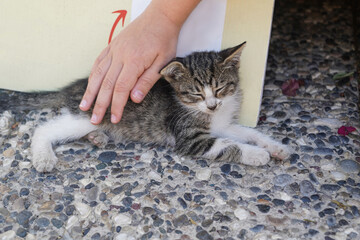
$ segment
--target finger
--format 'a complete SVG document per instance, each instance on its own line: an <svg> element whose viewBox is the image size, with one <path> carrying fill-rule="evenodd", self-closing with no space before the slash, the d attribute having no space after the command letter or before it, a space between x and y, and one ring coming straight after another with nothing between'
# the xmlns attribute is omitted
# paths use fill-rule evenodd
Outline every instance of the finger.
<svg viewBox="0 0 360 240"><path fill-rule="evenodd" d="M102 82L100 90L98 94L91 119L92 124L97 124L101 123L102 120L109 105L110 105L113 93L114 87L116 83L118 77L121 71L121 67L117 64L113 64L110 68L103 81Z"/></svg>
<svg viewBox="0 0 360 240"><path fill-rule="evenodd" d="M103 79L105 75L109 69L112 61L111 56L107 55L104 58L102 55L106 54L107 52L105 48L101 54L100 53L99 60L101 56L102 58L103 57L101 61L97 63L98 59L94 65L88 80L88 84L85 92L79 107L80 107L81 110L86 111L90 108L95 98L98 93Z"/></svg>
<svg viewBox="0 0 360 240"><path fill-rule="evenodd" d="M138 78L142 73L142 71L134 64L126 64L120 74L115 86L113 94L111 110L112 115L111 116L111 122L114 123L118 123L121 119L123 111L124 108L128 100L130 91L134 86Z"/></svg>
<svg viewBox="0 0 360 240"><path fill-rule="evenodd" d="M140 77L137 82L135 86L132 90L131 93L131 97L132 101L136 103L140 103L142 101L149 91L160 77L159 71L160 71L163 65L163 61L158 57L157 57L151 67L146 70Z"/></svg>

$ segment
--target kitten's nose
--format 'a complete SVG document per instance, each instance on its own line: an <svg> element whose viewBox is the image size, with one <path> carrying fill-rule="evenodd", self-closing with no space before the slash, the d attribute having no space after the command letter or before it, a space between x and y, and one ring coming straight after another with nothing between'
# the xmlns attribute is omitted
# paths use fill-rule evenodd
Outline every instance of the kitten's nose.
<svg viewBox="0 0 360 240"><path fill-rule="evenodd" d="M211 105L206 107L208 108L208 109L212 111L216 109L217 105Z"/></svg>

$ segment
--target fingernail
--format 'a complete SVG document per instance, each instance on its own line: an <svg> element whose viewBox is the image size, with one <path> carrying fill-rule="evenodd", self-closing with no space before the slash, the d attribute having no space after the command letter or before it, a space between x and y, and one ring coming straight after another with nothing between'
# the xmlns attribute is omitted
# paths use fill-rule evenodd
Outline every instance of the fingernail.
<svg viewBox="0 0 360 240"><path fill-rule="evenodd" d="M137 90L133 93L133 97L138 100L140 101L141 100L144 98L144 95L141 91Z"/></svg>
<svg viewBox="0 0 360 240"><path fill-rule="evenodd" d="M80 108L86 107L87 103L86 100L82 100L79 106L82 107Z"/></svg>
<svg viewBox="0 0 360 240"><path fill-rule="evenodd" d="M111 116L111 122L113 123L117 123L117 118L113 113Z"/></svg>
<svg viewBox="0 0 360 240"><path fill-rule="evenodd" d="M96 114L93 114L90 121L93 123L97 123L98 117L97 118Z"/></svg>

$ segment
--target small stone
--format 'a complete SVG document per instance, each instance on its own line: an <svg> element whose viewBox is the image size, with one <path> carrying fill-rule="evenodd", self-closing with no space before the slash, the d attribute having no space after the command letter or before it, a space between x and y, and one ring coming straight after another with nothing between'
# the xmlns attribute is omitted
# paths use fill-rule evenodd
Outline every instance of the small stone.
<svg viewBox="0 0 360 240"><path fill-rule="evenodd" d="M304 180L300 182L300 186L299 184L301 194L305 196L308 196L315 192L315 189L313 185L310 181L306 180Z"/></svg>
<svg viewBox="0 0 360 240"><path fill-rule="evenodd" d="M0 233L0 239L3 240L10 240L14 239L16 235L15 231L11 230L7 231L6 231L2 233Z"/></svg>
<svg viewBox="0 0 360 240"><path fill-rule="evenodd" d="M65 209L65 211L66 215L70 216L73 215L74 211L76 210L74 205L68 205Z"/></svg>
<svg viewBox="0 0 360 240"><path fill-rule="evenodd" d="M270 210L270 206L262 204L257 204L259 205L255 205L257 206L259 211L263 213L268 213Z"/></svg>
<svg viewBox="0 0 360 240"><path fill-rule="evenodd" d="M188 217L184 214L174 219L173 220L173 224L176 228L184 226L190 225Z"/></svg>
<svg viewBox="0 0 360 240"><path fill-rule="evenodd" d="M22 226L26 228L28 227L30 216L31 218L32 214L30 211L24 210L20 212L16 217L18 223Z"/></svg>
<svg viewBox="0 0 360 240"><path fill-rule="evenodd" d="M257 193L261 192L261 189L257 187L250 187L250 189L252 192Z"/></svg>
<svg viewBox="0 0 360 240"><path fill-rule="evenodd" d="M338 136L332 135L329 137L329 143L335 146L339 146L341 143L340 138Z"/></svg>
<svg viewBox="0 0 360 240"><path fill-rule="evenodd" d="M20 228L17 229L16 234L18 236L22 238L26 237L27 234L27 230L25 229L20 227Z"/></svg>
<svg viewBox="0 0 360 240"><path fill-rule="evenodd" d="M190 193L185 193L184 195L184 199L188 201L191 201L192 199L192 194Z"/></svg>
<svg viewBox="0 0 360 240"><path fill-rule="evenodd" d="M212 173L210 168L202 168L196 171L196 175L195 175L199 180L203 180L208 181L210 178Z"/></svg>
<svg viewBox="0 0 360 240"><path fill-rule="evenodd" d="M231 169L231 165L229 164L225 164L220 167L222 168L220 168L223 173L227 175L228 174L230 173Z"/></svg>
<svg viewBox="0 0 360 240"><path fill-rule="evenodd" d="M133 198L129 197L126 197L122 199L122 204L126 207L130 207L131 206L133 202Z"/></svg>
<svg viewBox="0 0 360 240"><path fill-rule="evenodd" d="M272 117L276 118L277 119L281 119L286 117L286 113L283 111L277 111L273 113Z"/></svg>
<svg viewBox="0 0 360 240"><path fill-rule="evenodd" d="M15 153L15 150L13 148L9 148L5 150L2 154L4 157L8 158L12 157Z"/></svg>
<svg viewBox="0 0 360 240"><path fill-rule="evenodd" d="M81 202L76 202L74 203L76 210L77 210L79 214L82 219L85 219L90 215L91 211L91 207L86 204L85 204Z"/></svg>
<svg viewBox="0 0 360 240"><path fill-rule="evenodd" d="M313 150L315 151L313 153L317 155L331 155L333 154L333 150L329 148L319 147L321 148L317 148Z"/></svg>
<svg viewBox="0 0 360 240"><path fill-rule="evenodd" d="M29 189L27 188L21 188L20 192L20 196L25 196L29 195Z"/></svg>
<svg viewBox="0 0 360 240"><path fill-rule="evenodd" d="M209 227L213 222L213 220L211 219L206 219L202 222L201 226L205 228Z"/></svg>
<svg viewBox="0 0 360 240"><path fill-rule="evenodd" d="M336 226L336 218L333 216L329 216L326 221L328 226L331 228Z"/></svg>
<svg viewBox="0 0 360 240"><path fill-rule="evenodd" d="M250 230L256 233L257 233L263 230L265 226L260 224L258 225L257 225L252 228L250 228Z"/></svg>
<svg viewBox="0 0 360 240"><path fill-rule="evenodd" d="M212 240L214 239L207 231L203 230L199 232L196 234L197 239L204 240Z"/></svg>
<svg viewBox="0 0 360 240"><path fill-rule="evenodd" d="M96 167L97 170L101 170L105 168L106 168L107 165L106 164L102 162L102 163L97 164Z"/></svg>
<svg viewBox="0 0 360 240"><path fill-rule="evenodd" d="M342 169L343 170L348 173L356 173L360 171L360 164L352 160L348 159L344 160L340 162L340 166Z"/></svg>
<svg viewBox="0 0 360 240"><path fill-rule="evenodd" d="M285 201L280 199L273 199L272 201L275 205L276 206L281 206L285 204Z"/></svg>
<svg viewBox="0 0 360 240"><path fill-rule="evenodd" d="M338 191L341 187L339 185L331 184L324 184L322 185L321 186L321 190L324 191L334 192Z"/></svg>
<svg viewBox="0 0 360 240"><path fill-rule="evenodd" d="M127 226L131 224L131 219L128 215L122 214L121 213L113 217L113 221L115 226Z"/></svg>
<svg viewBox="0 0 360 240"><path fill-rule="evenodd" d="M47 227L50 223L50 222L47 218L43 217L41 217L37 219L36 218L36 222L38 226L42 228Z"/></svg>
<svg viewBox="0 0 360 240"><path fill-rule="evenodd" d="M117 153L113 151L108 151L100 153L99 158L98 156L98 160L105 163L109 163L114 160L116 159L117 155Z"/></svg>
<svg viewBox="0 0 360 240"><path fill-rule="evenodd" d="M250 214L249 213L247 210L240 208L239 208L234 211L234 215L240 220L244 220L248 218Z"/></svg>
<svg viewBox="0 0 360 240"><path fill-rule="evenodd" d="M101 201L105 201L106 199L106 195L103 191L101 194L100 192L99 199Z"/></svg>
<svg viewBox="0 0 360 240"><path fill-rule="evenodd" d="M153 208L149 207L145 207L142 209L142 213L145 215L148 215L155 214L155 210Z"/></svg>
<svg viewBox="0 0 360 240"><path fill-rule="evenodd" d="M330 173L332 178L336 181L344 180L346 179L346 175L344 173L335 171L331 171Z"/></svg>
<svg viewBox="0 0 360 240"><path fill-rule="evenodd" d="M291 182L292 182L292 177L288 174L281 174L276 176L275 176L273 180L274 185L278 186L283 187L287 185Z"/></svg>
<svg viewBox="0 0 360 240"><path fill-rule="evenodd" d="M59 229L60 228L63 226L63 222L61 220L54 218L53 219L52 217L51 222L53 225L54 226Z"/></svg>

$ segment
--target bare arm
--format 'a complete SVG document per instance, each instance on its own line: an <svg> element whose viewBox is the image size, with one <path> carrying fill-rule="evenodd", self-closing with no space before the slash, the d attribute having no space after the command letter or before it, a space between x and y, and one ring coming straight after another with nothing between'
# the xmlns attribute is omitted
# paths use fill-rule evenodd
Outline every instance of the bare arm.
<svg viewBox="0 0 360 240"><path fill-rule="evenodd" d="M91 120L92 124L100 124L107 109L111 103L111 121L116 124L120 121L124 107L130 95L133 102L140 103L151 88L160 77L159 72L164 65L175 56L178 37L181 27L187 18L201 0L152 0L146 10L134 21L127 26L101 53L96 60L91 71L87 88L79 108L84 111L89 110L97 95L97 97Z"/></svg>

